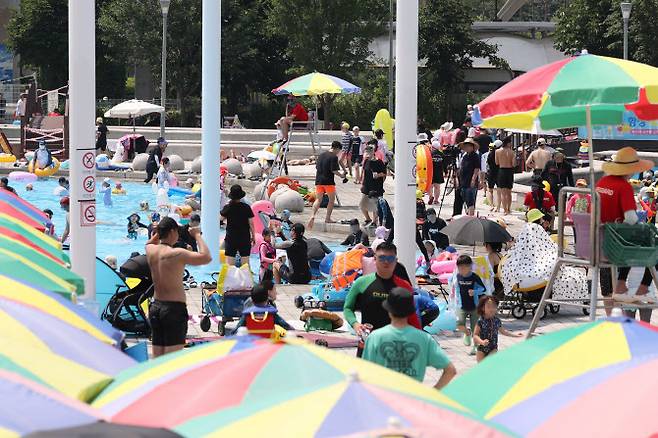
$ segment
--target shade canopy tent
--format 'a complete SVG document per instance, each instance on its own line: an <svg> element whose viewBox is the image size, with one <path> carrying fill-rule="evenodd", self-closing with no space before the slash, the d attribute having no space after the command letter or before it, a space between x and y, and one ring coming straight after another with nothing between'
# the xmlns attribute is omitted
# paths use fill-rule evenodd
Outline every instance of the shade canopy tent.
<svg viewBox="0 0 658 438"><path fill-rule="evenodd" d="M135 130L135 118L155 113L159 113L162 115L165 111L164 107L135 99L132 99L121 103L111 108L105 112L104 116L108 118L132 119L133 123L133 133Z"/></svg>

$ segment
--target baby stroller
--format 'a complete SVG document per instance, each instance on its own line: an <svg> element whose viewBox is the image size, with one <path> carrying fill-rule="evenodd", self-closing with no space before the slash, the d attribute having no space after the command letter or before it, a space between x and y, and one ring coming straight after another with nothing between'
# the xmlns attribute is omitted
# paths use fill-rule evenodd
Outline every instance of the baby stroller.
<svg viewBox="0 0 658 438"><path fill-rule="evenodd" d="M130 335L141 337L148 337L152 333L147 316L149 299L153 296L154 290L147 261L145 255L137 255L127 260L120 268L120 272L125 278L124 284L118 286L115 293L111 298L103 312L101 318L108 321L114 327Z"/></svg>
<svg viewBox="0 0 658 438"><path fill-rule="evenodd" d="M202 282L201 289L202 307L204 314L200 322L201 329L205 332L209 331L211 327L211 317L217 317L218 335L224 336L227 323L239 319L242 315L244 303L250 296L253 285L253 275L250 270L248 264L240 268L223 264L220 273L213 274L213 283L207 284Z"/></svg>

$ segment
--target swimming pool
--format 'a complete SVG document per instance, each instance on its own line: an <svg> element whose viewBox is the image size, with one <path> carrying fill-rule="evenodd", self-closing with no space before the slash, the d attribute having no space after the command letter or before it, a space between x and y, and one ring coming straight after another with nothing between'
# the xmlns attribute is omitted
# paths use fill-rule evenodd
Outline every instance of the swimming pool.
<svg viewBox="0 0 658 438"><path fill-rule="evenodd" d="M149 216L156 204L155 195L150 184L145 184L141 182L133 182L117 179L126 191L126 195L112 195L113 206L109 207L103 204L102 195L97 195L96 256L104 260L107 255L113 255L117 257L119 267L130 257L131 252L144 252L144 248L147 238L143 235L139 235L136 240L127 238L127 219L131 214L136 213L140 216L141 222L146 225L150 224ZM15 182L11 183L20 196L41 209L50 208L54 213L53 219L56 234L60 236L65 227L65 213L59 205L59 197L53 194L54 189L58 186L56 178L34 181L32 191L26 191L24 183ZM189 270L198 282L210 279L210 272L207 267L190 267ZM259 269L258 255L252 255L249 260L253 272L257 273ZM184 195L174 195L169 199L176 204L183 204ZM140 201L147 201L151 207L151 211L140 211ZM325 242L331 250L340 250L345 248L339 245ZM225 233L222 229L220 236Z"/></svg>

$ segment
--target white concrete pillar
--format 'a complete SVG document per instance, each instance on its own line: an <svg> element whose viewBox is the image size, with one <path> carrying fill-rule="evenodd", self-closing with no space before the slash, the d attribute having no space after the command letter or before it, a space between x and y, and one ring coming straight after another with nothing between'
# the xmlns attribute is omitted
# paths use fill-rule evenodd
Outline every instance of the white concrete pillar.
<svg viewBox="0 0 658 438"><path fill-rule="evenodd" d="M221 56L221 0L203 0L202 7L202 142L202 218L201 226L204 238L208 245L213 259L209 267L211 271L219 271L220 194L219 188L220 180L220 148L221 124L220 101L221 93L220 88Z"/></svg>
<svg viewBox="0 0 658 438"><path fill-rule="evenodd" d="M90 303L90 310L95 300L96 212L95 131L95 2L87 0L69 0L69 19L68 28L69 50L69 118L70 172L70 215L71 259L73 271L85 279L85 293L81 300Z"/></svg>
<svg viewBox="0 0 658 438"><path fill-rule="evenodd" d="M396 60L395 101L395 186L394 209L395 230L394 241L398 249L398 260L405 265L412 280L414 279L416 245L415 240L415 222L416 162L414 152L416 141L417 122L418 44L418 0L397 0Z"/></svg>

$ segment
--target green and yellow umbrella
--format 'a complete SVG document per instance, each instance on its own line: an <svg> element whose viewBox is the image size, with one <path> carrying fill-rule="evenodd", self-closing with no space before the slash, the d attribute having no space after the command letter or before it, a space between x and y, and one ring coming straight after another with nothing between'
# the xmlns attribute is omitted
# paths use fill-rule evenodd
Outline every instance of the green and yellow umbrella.
<svg viewBox="0 0 658 438"><path fill-rule="evenodd" d="M73 298L78 293L76 286L33 261L29 256L25 256L4 248L0 246L0 274L10 275L14 278L28 282L42 288L56 293L69 300L73 300ZM2 278L0 278L0 289L7 287Z"/></svg>
<svg viewBox="0 0 658 438"><path fill-rule="evenodd" d="M538 125L544 130L587 125L587 109L591 109L591 125L616 125L621 123L624 112L630 110L643 119L648 120L658 118L658 68L636 62L584 53L580 55L555 62L528 72L511 81L493 93L477 105L474 122L482 121L483 127L498 128L512 128L530 130Z"/></svg>
<svg viewBox="0 0 658 438"><path fill-rule="evenodd" d="M279 87L272 90L272 94L279 95L310 96L315 96L325 94L357 94L361 92L361 88L350 83L342 79L326 74L315 72L298 77L287 82Z"/></svg>
<svg viewBox="0 0 658 438"><path fill-rule="evenodd" d="M0 213L0 234L4 234L10 236L17 235L21 236L21 241L27 241L48 253L55 258L63 261L68 264L70 260L67 254L62 250L61 243L55 239L16 219L8 215Z"/></svg>

